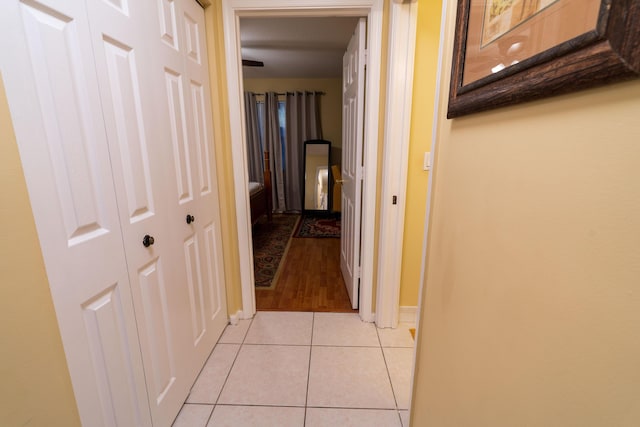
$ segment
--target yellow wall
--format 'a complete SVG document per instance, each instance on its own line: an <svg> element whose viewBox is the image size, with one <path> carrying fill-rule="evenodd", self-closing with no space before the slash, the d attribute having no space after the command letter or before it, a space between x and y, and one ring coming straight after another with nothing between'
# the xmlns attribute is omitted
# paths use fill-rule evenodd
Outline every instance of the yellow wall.
<svg viewBox="0 0 640 427"><path fill-rule="evenodd" d="M214 141L219 189L222 237L227 301L227 308L229 315L233 315L242 309L242 299L237 230L232 159L229 118L227 108L228 100L224 54L224 39L222 19L222 1L213 1L211 5L205 9L206 31L206 38L209 64L214 132Z"/></svg>
<svg viewBox="0 0 640 427"><path fill-rule="evenodd" d="M0 237L0 335L2 339L0 352L0 425L9 427L30 425L35 426L76 426L80 424L48 283L14 134L3 84L0 75Z"/></svg>
<svg viewBox="0 0 640 427"><path fill-rule="evenodd" d="M422 262L422 257L428 178L428 172L423 170L424 152L431 151L434 107L441 13L441 0L419 0L417 25L413 96L408 170L407 175L407 187L400 297L400 306L417 306Z"/></svg>
<svg viewBox="0 0 640 427"><path fill-rule="evenodd" d="M413 426L640 426L640 338L640 173L640 81L619 84L453 120L445 119L455 7L456 1L449 1L438 133L436 169L423 304L412 415Z"/></svg>
<svg viewBox="0 0 640 427"><path fill-rule="evenodd" d="M333 147L342 147L342 93L341 88L342 82L342 78L313 79L297 78L295 79L244 79L244 90L259 93L271 91L280 93L290 91L320 91L325 93L321 98L321 119L323 134L323 139L330 141Z"/></svg>

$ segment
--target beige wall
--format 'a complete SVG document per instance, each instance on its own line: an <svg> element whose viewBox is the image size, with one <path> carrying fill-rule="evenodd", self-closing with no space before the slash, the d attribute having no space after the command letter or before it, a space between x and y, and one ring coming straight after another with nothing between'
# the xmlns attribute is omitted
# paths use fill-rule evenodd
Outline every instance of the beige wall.
<svg viewBox="0 0 640 427"><path fill-rule="evenodd" d="M314 79L298 78L296 79L244 79L244 90L259 93L263 93L270 91L281 93L289 91L319 91L325 93L321 98L321 119L323 134L323 139L330 141L333 147L342 147L342 78L324 79Z"/></svg>
<svg viewBox="0 0 640 427"><path fill-rule="evenodd" d="M445 119L455 2L449 1L437 145L437 158L429 242L412 416L414 426L640 426L640 204L640 80L452 120Z"/></svg>
<svg viewBox="0 0 640 427"><path fill-rule="evenodd" d="M0 425L9 427L30 425L35 426L76 426L80 424L48 283L14 134L3 84L0 75L0 237L0 335L2 339L0 352Z"/></svg>
<svg viewBox="0 0 640 427"><path fill-rule="evenodd" d="M407 189L401 278L400 299L400 306L417 306L422 263L423 259L422 255L428 180L428 172L423 170L424 153L431 150L438 53L441 10L441 0L419 0L417 25L413 96L407 179Z"/></svg>

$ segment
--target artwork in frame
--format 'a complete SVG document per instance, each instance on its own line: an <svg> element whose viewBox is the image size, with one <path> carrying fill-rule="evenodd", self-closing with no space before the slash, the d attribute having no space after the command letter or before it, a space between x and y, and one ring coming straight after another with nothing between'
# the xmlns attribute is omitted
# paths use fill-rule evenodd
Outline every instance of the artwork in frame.
<svg viewBox="0 0 640 427"><path fill-rule="evenodd" d="M640 0L458 0L449 101L447 117L451 118L629 79L640 77Z"/></svg>

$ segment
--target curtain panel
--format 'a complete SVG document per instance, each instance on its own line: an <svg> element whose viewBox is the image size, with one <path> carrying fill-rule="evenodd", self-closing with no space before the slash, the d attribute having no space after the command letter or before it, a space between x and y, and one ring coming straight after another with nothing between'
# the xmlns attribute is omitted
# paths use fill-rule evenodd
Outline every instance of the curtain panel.
<svg viewBox="0 0 640 427"><path fill-rule="evenodd" d="M247 162L249 181L264 184L263 165L263 156L260 138L260 133L257 106L257 102L255 94L250 92L245 92L244 96L245 108Z"/></svg>
<svg viewBox="0 0 640 427"><path fill-rule="evenodd" d="M284 165L283 161L284 157L283 152L284 148L280 136L280 123L278 115L278 95L274 92L267 92L265 95L265 128L264 132L265 140L265 145L270 153L270 161L272 180L272 191L273 209L277 212L286 212Z"/></svg>
<svg viewBox="0 0 640 427"><path fill-rule="evenodd" d="M258 108L256 94L245 91L246 141L249 180L263 183L263 151L269 151L271 174L273 210L276 212L301 211L303 207L304 169L304 141L323 138L320 115L320 93L312 92L290 92L285 95L285 110L284 119L285 123L281 123L278 102L278 93L268 91L265 95L262 129L258 118ZM285 128L282 135L280 127Z"/></svg>
<svg viewBox="0 0 640 427"><path fill-rule="evenodd" d="M286 210L291 211L301 211L303 207L304 169L304 141L316 139L322 139L322 130L320 116L320 94L315 92L294 92L286 94L285 107L286 114L285 151L285 196Z"/></svg>

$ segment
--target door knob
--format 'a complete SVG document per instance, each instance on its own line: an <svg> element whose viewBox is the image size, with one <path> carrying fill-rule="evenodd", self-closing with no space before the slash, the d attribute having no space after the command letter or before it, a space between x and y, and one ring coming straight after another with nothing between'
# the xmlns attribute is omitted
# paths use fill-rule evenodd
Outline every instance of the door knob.
<svg viewBox="0 0 640 427"><path fill-rule="evenodd" d="M145 235L142 242L145 247L148 247L154 244L154 240L155 241L153 237L149 235Z"/></svg>
<svg viewBox="0 0 640 427"><path fill-rule="evenodd" d="M345 182L345 180L341 179L336 179L335 181L336 183L340 183L341 184Z"/></svg>
<svg viewBox="0 0 640 427"><path fill-rule="evenodd" d="M189 215L189 213L186 217L186 223L189 224L190 224L195 221L195 217L193 215Z"/></svg>

